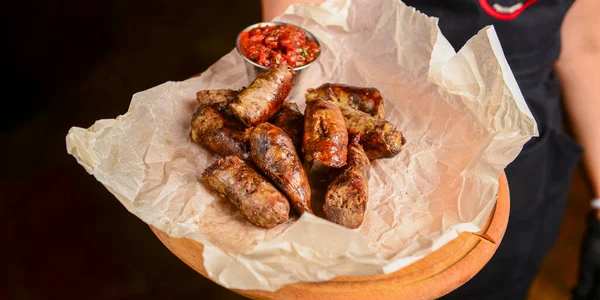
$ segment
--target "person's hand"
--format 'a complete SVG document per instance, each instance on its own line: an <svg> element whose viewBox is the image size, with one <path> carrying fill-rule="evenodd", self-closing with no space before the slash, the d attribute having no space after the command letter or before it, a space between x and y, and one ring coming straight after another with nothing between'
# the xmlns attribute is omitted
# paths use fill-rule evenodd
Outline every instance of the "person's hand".
<svg viewBox="0 0 600 300"><path fill-rule="evenodd" d="M579 273L578 283L573 291L573 299L576 300L600 299L600 220L597 213L592 213L588 216L587 229L581 247Z"/></svg>

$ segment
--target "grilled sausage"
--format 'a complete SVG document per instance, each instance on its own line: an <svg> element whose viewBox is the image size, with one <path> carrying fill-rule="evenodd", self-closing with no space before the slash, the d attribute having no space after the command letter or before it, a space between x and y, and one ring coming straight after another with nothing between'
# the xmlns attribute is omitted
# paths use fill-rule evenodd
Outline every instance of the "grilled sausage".
<svg viewBox="0 0 600 300"><path fill-rule="evenodd" d="M284 195L278 190L266 179L251 167L244 161L235 156L228 156L218 160L205 170L202 177L214 190L237 206L246 219L251 223L258 226L266 228L271 228L288 220L290 207L288 202Z"/></svg>
<svg viewBox="0 0 600 300"><path fill-rule="evenodd" d="M292 141L283 130L276 126L269 123L262 123L254 128L250 136L250 152L252 160L255 164L288 198L295 209L301 214L305 212L312 212L310 205L310 200L311 192L307 177L300 160L296 152Z"/></svg>
<svg viewBox="0 0 600 300"><path fill-rule="evenodd" d="M330 167L338 168L344 166L346 162L348 139L348 132L342 115L338 106L332 101L321 99L315 99L306 103L303 140L302 144L306 167L309 171L315 159Z"/></svg>
<svg viewBox="0 0 600 300"><path fill-rule="evenodd" d="M270 121L274 125L280 128L291 138L293 142L297 152L300 156L302 147L302 138L304 130L304 115L300 112L296 103L289 102L285 102L279 111Z"/></svg>
<svg viewBox="0 0 600 300"><path fill-rule="evenodd" d="M285 64L283 64L278 67L260 75L245 89L240 92L237 97L229 105L233 114L247 126L253 126L265 122L270 118L279 110L285 99L289 94L293 84L294 74L294 69Z"/></svg>
<svg viewBox="0 0 600 300"><path fill-rule="evenodd" d="M306 97L307 101L318 98L325 98L329 97L339 105L342 105L356 109L369 114L378 119L385 119L384 102L380 92L380 91L374 88L367 88L357 87L340 84L325 83L316 89L308 89Z"/></svg>
<svg viewBox="0 0 600 300"><path fill-rule="evenodd" d="M368 158L362 147L359 143L359 136L354 136L348 148L347 164L341 170L341 171L328 187L323 208L327 219L333 222L349 228L358 228L362 223L368 199L368 183L370 175L370 163Z"/></svg>
<svg viewBox="0 0 600 300"><path fill-rule="evenodd" d="M401 132L392 124L384 120L377 119L366 113L344 106L339 106L343 115L348 132L350 136L360 135L360 141L368 157L372 160L380 158L389 158L395 156L402 150L402 146L405 144L405 140Z"/></svg>
<svg viewBox="0 0 600 300"><path fill-rule="evenodd" d="M230 155L234 155L244 159L249 159L249 155L247 145L250 130L241 123L235 119L227 117L212 106L203 105L198 108L192 118L190 136L193 141L201 145L206 147L216 153L225 156Z"/></svg>
<svg viewBox="0 0 600 300"><path fill-rule="evenodd" d="M238 91L227 89L222 89L220 90L202 90L197 92L196 97L197 95L197 100L201 105L212 106L220 111L226 109L230 102L234 100L238 93Z"/></svg>

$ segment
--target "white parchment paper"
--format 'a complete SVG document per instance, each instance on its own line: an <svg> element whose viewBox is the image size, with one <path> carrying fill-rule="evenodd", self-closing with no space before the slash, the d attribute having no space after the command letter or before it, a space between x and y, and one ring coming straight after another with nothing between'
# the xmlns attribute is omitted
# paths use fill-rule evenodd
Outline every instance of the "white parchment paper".
<svg viewBox="0 0 600 300"><path fill-rule="evenodd" d="M357 230L349 230L309 214L269 230L253 226L226 200L219 197L197 180L202 171L218 158L189 139L190 121L196 106L195 93L200 89L239 88L249 83L242 58L233 50L198 77L181 82L168 82L134 95L128 111L115 119L100 120L88 129L73 127L66 136L67 149L88 172L96 177L134 215L172 236L191 238L205 245L203 256L209 276L224 287L240 289L276 290L285 284L303 281L325 281L341 275L369 275L393 272L419 259L442 246L463 231L479 231L496 201L499 174L517 155L525 142L539 132L506 61L493 27L484 28L456 53L439 30L436 19L428 17L396 0L373 1L330 0L321 5L293 5L278 20L302 26L317 36L322 46L322 54L317 63L309 68L300 88L304 90L330 82L378 88L384 95L387 119L402 130L407 140L406 148L396 158L374 161L369 188L369 201L364 223ZM292 99L304 110L304 99L301 93Z"/></svg>

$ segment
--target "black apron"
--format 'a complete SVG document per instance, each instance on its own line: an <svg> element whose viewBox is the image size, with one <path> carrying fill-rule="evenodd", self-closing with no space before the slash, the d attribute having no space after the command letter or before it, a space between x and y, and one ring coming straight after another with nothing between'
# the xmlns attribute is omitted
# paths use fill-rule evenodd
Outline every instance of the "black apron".
<svg viewBox="0 0 600 300"><path fill-rule="evenodd" d="M540 136L529 141L516 159L506 169L511 199L511 207L507 231L496 253L482 271L464 285L448 295L443 299L525 299L530 285L547 253L553 245L559 233L572 175L581 155L581 147L562 132L563 113L560 86L554 73L553 66L560 53L560 27L565 14L572 2L564 0L523 1L491 0L406 0L405 3L428 15L438 17L441 31L457 51L471 37L487 25L494 25L506 57L529 107L538 125Z"/></svg>

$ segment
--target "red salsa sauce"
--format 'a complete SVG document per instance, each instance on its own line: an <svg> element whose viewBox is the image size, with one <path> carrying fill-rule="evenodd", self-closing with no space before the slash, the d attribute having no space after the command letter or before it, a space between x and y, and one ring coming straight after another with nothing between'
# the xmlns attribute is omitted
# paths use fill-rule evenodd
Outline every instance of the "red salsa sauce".
<svg viewBox="0 0 600 300"><path fill-rule="evenodd" d="M242 54L256 63L267 67L274 68L285 61L290 67L299 67L307 64L315 60L320 51L320 47L313 41L307 38L306 33L301 29L286 23L285 25L270 25L258 27L241 33L239 43Z"/></svg>

